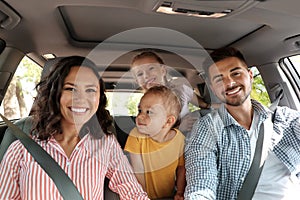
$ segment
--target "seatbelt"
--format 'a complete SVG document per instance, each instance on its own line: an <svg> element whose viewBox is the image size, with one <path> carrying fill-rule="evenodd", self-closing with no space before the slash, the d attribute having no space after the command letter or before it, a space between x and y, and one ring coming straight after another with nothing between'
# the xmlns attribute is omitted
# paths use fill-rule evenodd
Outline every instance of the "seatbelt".
<svg viewBox="0 0 300 200"><path fill-rule="evenodd" d="M283 95L283 89L280 89L280 90L276 98L269 108L271 111L275 111L276 107L278 106L279 102L281 99Z"/></svg>
<svg viewBox="0 0 300 200"><path fill-rule="evenodd" d="M16 138L20 140L20 141L31 155L32 155L35 160L54 182L56 186L64 200L84 200L77 188L69 177L53 158L39 145L29 136L20 129L14 124L1 114L0 115L3 120L12 130L12 132Z"/></svg>
<svg viewBox="0 0 300 200"><path fill-rule="evenodd" d="M254 194L258 181L260 177L263 166L264 166L265 160L261 161L262 149L264 137L264 123L262 123L260 127L258 138L256 144L255 152L253 160L249 170L246 176L241 189L238 194L237 200L251 200ZM275 116L277 105L278 107L279 102L283 95L283 91L282 88L278 95L274 102L273 102L269 108L273 112L272 117L272 124L274 121Z"/></svg>
<svg viewBox="0 0 300 200"><path fill-rule="evenodd" d="M260 127L259 134L257 139L254 157L250 168L243 183L241 190L239 192L237 200L251 200L253 196L255 190L263 167L264 165L264 160L261 162L262 149L264 137L264 123L262 123Z"/></svg>

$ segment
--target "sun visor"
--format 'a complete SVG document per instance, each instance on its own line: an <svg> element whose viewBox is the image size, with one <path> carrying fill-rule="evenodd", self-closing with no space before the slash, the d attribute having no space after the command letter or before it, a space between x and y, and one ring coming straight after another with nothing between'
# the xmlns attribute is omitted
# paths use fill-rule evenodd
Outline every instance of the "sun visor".
<svg viewBox="0 0 300 200"><path fill-rule="evenodd" d="M0 27L3 29L10 30L14 28L14 27L18 25L21 20L21 18L17 12L15 11L9 6L4 2L2 1L0 1Z"/></svg>

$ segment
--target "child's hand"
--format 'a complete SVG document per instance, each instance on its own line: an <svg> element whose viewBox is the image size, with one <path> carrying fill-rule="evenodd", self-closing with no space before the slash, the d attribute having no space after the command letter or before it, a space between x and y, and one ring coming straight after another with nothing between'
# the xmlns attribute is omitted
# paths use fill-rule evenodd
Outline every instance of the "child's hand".
<svg viewBox="0 0 300 200"><path fill-rule="evenodd" d="M181 191L181 193L176 193L175 197L174 195L174 200L184 200L184 195Z"/></svg>

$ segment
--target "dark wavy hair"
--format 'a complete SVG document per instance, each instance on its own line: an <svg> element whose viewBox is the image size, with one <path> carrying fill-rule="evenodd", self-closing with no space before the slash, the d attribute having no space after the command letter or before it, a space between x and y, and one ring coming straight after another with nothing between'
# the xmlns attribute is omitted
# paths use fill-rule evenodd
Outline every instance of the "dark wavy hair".
<svg viewBox="0 0 300 200"><path fill-rule="evenodd" d="M63 58L59 61L57 63L51 71L48 76L43 77L36 87L37 91L37 96L33 108L33 123L32 134L38 137L38 139L45 140L53 135L62 133L61 123L62 115L60 111L60 100L64 81L73 66L82 66L91 69L99 80L100 90L100 102L97 110L94 116L92 116L90 120L84 124L79 133L80 137L84 135L88 132L95 138L101 138L105 134L111 134L113 131L112 118L109 113L109 111L105 109L107 102L107 98L105 94L105 90L104 83L97 70L97 66L90 60L84 57L78 56L72 56Z"/></svg>

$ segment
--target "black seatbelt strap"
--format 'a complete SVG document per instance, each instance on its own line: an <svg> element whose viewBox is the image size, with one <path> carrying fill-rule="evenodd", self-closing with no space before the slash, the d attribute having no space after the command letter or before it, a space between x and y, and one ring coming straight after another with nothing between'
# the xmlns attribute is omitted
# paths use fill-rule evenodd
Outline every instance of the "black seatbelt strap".
<svg viewBox="0 0 300 200"><path fill-rule="evenodd" d="M262 161L261 162L262 149L264 137L264 123L261 123L259 134L257 139L254 157L250 168L247 174L241 189L239 192L237 200L251 200L253 196L255 190L264 164L264 160Z"/></svg>
<svg viewBox="0 0 300 200"><path fill-rule="evenodd" d="M278 106L279 102L283 96L283 89L281 89L278 94L275 100L274 100L269 108L271 111L275 111L277 106Z"/></svg>
<svg viewBox="0 0 300 200"><path fill-rule="evenodd" d="M254 157L251 165L247 175L246 176L244 182L240 191L239 191L237 200L251 200L254 194L258 181L260 177L263 166L264 166L265 160L261 161L262 149L264 137L264 123L262 123L260 127L259 134L257 139ZM278 95L274 102L273 102L269 108L273 112L272 117L272 124L274 121L275 116L277 105L278 107L279 102L283 95L283 90L281 90Z"/></svg>
<svg viewBox="0 0 300 200"><path fill-rule="evenodd" d="M65 200L83 200L83 198L76 187L73 182L69 177L53 158L39 145L29 136L20 129L1 114L0 115L1 117L8 127L12 128L12 132L16 138L20 140L20 141L31 155L32 155L35 160L54 182L57 188L64 199Z"/></svg>

